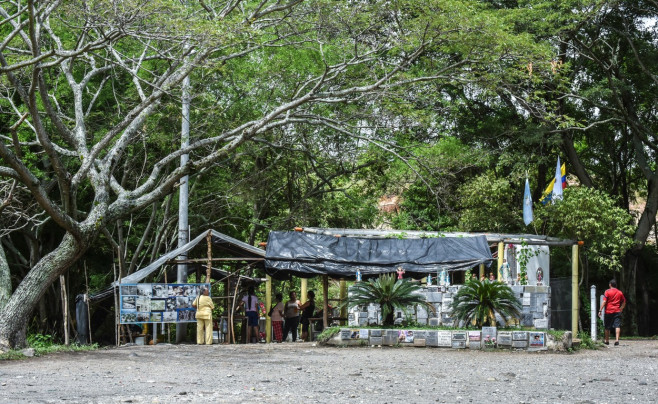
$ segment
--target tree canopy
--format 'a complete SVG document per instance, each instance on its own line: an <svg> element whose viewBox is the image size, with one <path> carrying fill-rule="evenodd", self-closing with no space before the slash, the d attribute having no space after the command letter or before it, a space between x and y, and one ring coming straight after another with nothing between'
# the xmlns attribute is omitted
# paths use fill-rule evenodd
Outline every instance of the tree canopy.
<svg viewBox="0 0 658 404"><path fill-rule="evenodd" d="M654 1L400 1L205 0L198 2L118 0L25 2L16 0L1 3L0 82L0 192L3 229L0 259L0 345L21 346L35 313L39 330L55 326L58 296L50 285L67 272L74 291L83 289L82 275L89 261L92 286L109 282L113 261L130 273L176 242L176 188L189 175L191 227L200 231L212 227L253 244L265 239L267 232L299 225L337 227L530 232L583 239L592 275L618 272L629 299L635 333L657 327L642 315L656 298L646 256L654 251L658 191L656 165L656 17L658 6ZM570 184L562 204L536 205L537 220L526 228L521 219L524 179L529 176L536 202L550 180L557 156L567 163ZM181 149L181 83L186 76L191 79L190 143ZM377 209L382 197L397 201L393 210ZM178 164L183 154L191 156L185 165Z"/></svg>

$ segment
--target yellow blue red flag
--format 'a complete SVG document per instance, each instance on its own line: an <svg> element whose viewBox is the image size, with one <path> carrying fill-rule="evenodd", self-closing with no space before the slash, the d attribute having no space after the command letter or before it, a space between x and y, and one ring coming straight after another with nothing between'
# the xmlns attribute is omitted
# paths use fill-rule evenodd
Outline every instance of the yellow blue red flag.
<svg viewBox="0 0 658 404"><path fill-rule="evenodd" d="M555 184L555 178L553 178L546 188L542 195L540 200L542 204L546 204L552 200L553 193L553 189ZM560 169L561 175L561 181L562 189L566 188L567 185L566 180L566 165L562 164Z"/></svg>

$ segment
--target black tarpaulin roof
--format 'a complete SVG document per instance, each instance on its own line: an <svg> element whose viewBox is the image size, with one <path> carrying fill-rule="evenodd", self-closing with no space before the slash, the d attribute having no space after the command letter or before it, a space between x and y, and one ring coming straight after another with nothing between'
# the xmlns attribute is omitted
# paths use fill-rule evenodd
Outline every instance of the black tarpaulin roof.
<svg viewBox="0 0 658 404"><path fill-rule="evenodd" d="M275 277L295 276L308 277L325 274L336 277L354 278L358 269L364 277L393 272L401 266L409 276L435 273L444 269L448 271L467 270L482 263L487 264L494 261L485 236L421 238L410 239L400 238L379 238L341 237L301 232L273 232L269 234L265 258L266 272Z"/></svg>

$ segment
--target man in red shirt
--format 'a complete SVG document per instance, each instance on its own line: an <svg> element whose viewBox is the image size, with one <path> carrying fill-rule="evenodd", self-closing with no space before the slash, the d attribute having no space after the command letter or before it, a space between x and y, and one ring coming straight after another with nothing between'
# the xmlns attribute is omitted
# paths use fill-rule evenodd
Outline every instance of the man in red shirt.
<svg viewBox="0 0 658 404"><path fill-rule="evenodd" d="M605 291L602 305L600 311L600 315L605 308L605 316L604 320L605 328L605 335L604 342L607 346L609 342L610 331L614 328L616 337L614 345L619 345L620 330L621 324L621 314L626 304L626 300L622 292L616 288L616 280L612 279L609 283L609 289Z"/></svg>

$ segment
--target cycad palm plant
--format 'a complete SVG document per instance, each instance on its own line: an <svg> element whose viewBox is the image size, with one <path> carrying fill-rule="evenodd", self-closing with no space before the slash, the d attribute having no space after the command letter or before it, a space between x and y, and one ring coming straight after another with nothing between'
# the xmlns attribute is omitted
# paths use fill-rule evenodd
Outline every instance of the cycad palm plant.
<svg viewBox="0 0 658 404"><path fill-rule="evenodd" d="M496 314L500 315L506 322L511 318L519 318L521 314L521 304L510 287L500 282L492 282L488 281L472 280L460 288L454 297L451 305L454 319L463 321L467 324L474 322L476 327L489 326L495 326L496 322Z"/></svg>
<svg viewBox="0 0 658 404"><path fill-rule="evenodd" d="M383 325L393 325L395 308L406 312L407 306L418 305L422 305L434 312L435 310L433 306L426 302L425 295L414 293L421 289L417 284L402 280L396 280L394 274L384 274L375 279L371 279L366 282L359 282L350 288L350 295L348 304L351 308L357 305L367 305L371 303L376 303L380 305L382 313Z"/></svg>

